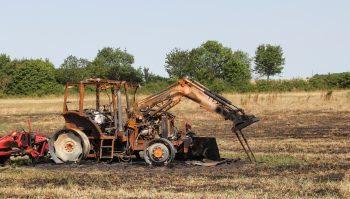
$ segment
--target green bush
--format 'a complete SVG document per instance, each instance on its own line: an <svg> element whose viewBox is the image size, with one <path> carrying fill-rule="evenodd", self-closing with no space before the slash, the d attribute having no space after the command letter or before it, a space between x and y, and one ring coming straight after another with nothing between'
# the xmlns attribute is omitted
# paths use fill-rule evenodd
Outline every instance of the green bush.
<svg viewBox="0 0 350 199"><path fill-rule="evenodd" d="M318 75L318 74L312 77L309 81L311 85L315 88L320 89L325 89L344 88L350 88L350 72L345 72L341 73L336 73L324 75Z"/></svg>
<svg viewBox="0 0 350 199"><path fill-rule="evenodd" d="M217 93L222 93L222 92L230 90L231 86L226 82L223 80L215 78L213 82L209 83L205 83L206 86L211 90Z"/></svg>
<svg viewBox="0 0 350 199"><path fill-rule="evenodd" d="M165 79L161 79L150 82L143 85L142 84L140 89L139 87L138 93L145 94L154 94L159 92L165 89L169 86L177 81L177 79L167 78L163 78Z"/></svg>
<svg viewBox="0 0 350 199"><path fill-rule="evenodd" d="M238 82L232 83L227 82L221 79L216 78L212 82L202 81L199 80L199 82L207 87L211 90L218 93L229 92L238 92L242 93L249 92L280 92L303 91L310 91L323 89L334 88L347 88L347 81L336 79L327 84L324 80L316 79L317 81L321 81L323 83L316 82L315 79L311 81L302 79L282 80L257 80L253 83L245 81ZM172 83L176 82L176 79L165 79L157 81L146 83L141 90L142 93L153 93L158 92L168 86Z"/></svg>
<svg viewBox="0 0 350 199"><path fill-rule="evenodd" d="M55 69L52 63L47 60L36 59L12 60L6 55L0 54L0 98L10 95L36 96L56 94L62 94L64 89L62 85L67 81L78 81L91 76L92 72L96 75L101 75L103 71L96 70L101 66L106 73L102 77L107 78L127 80L129 82L140 82L142 85L138 92L142 94L149 94L158 93L177 81L177 78L168 78L159 76L150 72L148 68L142 68L134 69L131 64L133 63L133 56L119 49L104 48L94 61L95 65L84 59L79 59L73 56L67 58L60 68ZM230 63L229 67L224 69L227 71L226 77L217 76L210 78L205 78L206 75L210 75L210 71L204 71L202 76L192 77L213 91L218 93L229 92L279 92L302 91L343 89L350 88L350 72L338 73L322 75L316 75L307 80L302 79L282 80L257 80L253 83L248 80L250 76L245 70L239 70L243 68L247 69L249 61L244 53L238 51L233 53L237 58L235 62ZM120 57L125 57L124 63L120 62ZM95 89L88 89L87 92L93 93ZM229 69L233 73L228 73Z"/></svg>
<svg viewBox="0 0 350 199"><path fill-rule="evenodd" d="M16 60L8 64L4 67L2 72L2 76L11 77L7 81L6 86L4 91L8 95L25 95L38 96L59 93L62 89L57 83L55 77L55 69L52 63L46 60L36 59L38 60Z"/></svg>
<svg viewBox="0 0 350 199"><path fill-rule="evenodd" d="M257 80L255 84L256 89L255 90L255 91L262 92L269 92L276 91L281 92L300 91L306 91L313 90L313 89L309 84L307 80L299 79L295 79L291 80L268 80L270 81L264 80Z"/></svg>

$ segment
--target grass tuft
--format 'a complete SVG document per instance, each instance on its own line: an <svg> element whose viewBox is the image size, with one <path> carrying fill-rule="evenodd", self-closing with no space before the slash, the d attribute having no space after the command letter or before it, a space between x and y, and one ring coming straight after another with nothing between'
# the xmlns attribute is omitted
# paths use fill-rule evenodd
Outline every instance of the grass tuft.
<svg viewBox="0 0 350 199"><path fill-rule="evenodd" d="M305 163L302 159L294 157L290 155L282 155L260 154L255 154L256 162L258 164L262 164L268 166L276 167L277 166L283 166L300 165ZM245 154L241 153L237 153L223 152L225 153L221 153L221 157L224 158L240 159L245 161L249 161L248 157Z"/></svg>

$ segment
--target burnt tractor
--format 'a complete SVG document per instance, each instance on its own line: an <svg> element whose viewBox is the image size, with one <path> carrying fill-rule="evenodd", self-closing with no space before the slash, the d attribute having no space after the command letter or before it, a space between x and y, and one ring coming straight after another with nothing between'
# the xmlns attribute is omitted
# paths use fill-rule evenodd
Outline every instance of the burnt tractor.
<svg viewBox="0 0 350 199"><path fill-rule="evenodd" d="M198 82L184 78L160 92L150 96L140 101L135 101L137 85L129 85L124 81L120 81L97 79L87 79L78 83L66 83L63 107L63 116L65 120L65 126L54 134L49 140L49 149L52 160L57 163L78 162L88 158L98 160L112 160L117 158L123 161L129 161L134 157L140 158L142 153L145 161L152 165L167 165L176 158L180 158L220 160L219 151L214 137L199 137L194 135L188 123L184 131L180 131L175 125L175 116L168 111L175 106L185 98L192 100L208 111L222 115L225 120L229 120L233 122L232 132L236 135L249 158L253 160L254 156L243 133L242 129L258 121L254 115L246 115L243 110L237 107L225 98L211 91ZM74 92L78 98L75 109L69 107L74 103L68 99ZM135 90L133 104L131 104L129 91L131 87ZM103 105L101 96L104 92L108 96L108 100ZM93 98L85 93L96 93Z"/></svg>

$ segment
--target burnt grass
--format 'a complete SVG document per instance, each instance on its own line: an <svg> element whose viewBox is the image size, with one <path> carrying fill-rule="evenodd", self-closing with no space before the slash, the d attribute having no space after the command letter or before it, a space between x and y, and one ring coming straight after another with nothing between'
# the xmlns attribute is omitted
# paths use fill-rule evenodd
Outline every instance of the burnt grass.
<svg viewBox="0 0 350 199"><path fill-rule="evenodd" d="M81 190L93 188L113 189L117 187L131 191L155 189L177 193L182 192L202 192L209 191L215 193L238 190L257 191L274 194L278 196L287 195L297 197L315 197L330 196L338 198L346 197L338 186L328 186L327 183L340 183L349 175L350 165L350 157L345 155L350 153L350 112L299 112L286 113L278 112L260 116L259 122L246 129L246 133L250 140L263 140L260 146L272 139L282 141L289 139L298 139L312 143L315 140L322 142L334 141L345 142L345 144L324 148L315 146L306 149L293 151L293 147L288 151L287 156L302 153L309 154L312 158L296 159L296 161L274 164L267 162L250 163L241 155L222 165L211 167L192 166L176 160L170 167L154 167L147 165L142 161L135 161L131 163L115 162L109 163L103 162L83 161L80 165L72 164L56 165L52 163L43 163L35 165L0 167L0 173L7 174L18 172L22 173L15 180L8 177L1 179L1 187L11 187L15 182L19 186L30 189L38 187L63 187L76 184ZM199 121L194 123L194 128L203 135L209 136L215 131L216 138L226 143L236 139L230 132L228 122L223 122L216 118L206 121ZM269 185L264 184L266 179L286 179L294 183L295 188L277 190ZM259 148L252 146L258 157L266 155L274 157L279 152L279 148L269 148L263 147ZM224 148L225 153L243 154L243 152L238 145L231 148ZM304 180L313 183L312 188L305 190L297 183ZM336 155L344 158L327 160L324 156L317 158L321 154ZM26 170L45 173L38 176L32 175L28 178ZM238 183L224 183L233 179L243 179ZM17 195L4 195L0 193L0 197L12 197ZM194 179L195 183L185 183Z"/></svg>

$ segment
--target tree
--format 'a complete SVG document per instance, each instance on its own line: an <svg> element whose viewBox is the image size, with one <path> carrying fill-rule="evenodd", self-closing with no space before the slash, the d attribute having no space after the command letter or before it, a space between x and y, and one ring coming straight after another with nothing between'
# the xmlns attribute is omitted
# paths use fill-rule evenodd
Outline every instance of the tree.
<svg viewBox="0 0 350 199"><path fill-rule="evenodd" d="M170 77L181 77L186 76L205 82L209 85L216 80L215 82L228 82L232 83L246 81L251 78L250 61L248 54L241 51L237 51L233 52L231 48L225 47L220 43L216 41L207 41L200 46L189 51L176 48L166 55L165 67Z"/></svg>
<svg viewBox="0 0 350 199"><path fill-rule="evenodd" d="M167 79L167 78L159 76L160 75L156 75L148 70L150 69L146 67L143 68L143 72L144 82L147 83L153 83L161 81L166 81Z"/></svg>
<svg viewBox="0 0 350 199"><path fill-rule="evenodd" d="M241 84L251 79L251 59L247 53L238 50L233 53L229 60L223 67L223 73L222 78L228 82L235 84Z"/></svg>
<svg viewBox="0 0 350 199"><path fill-rule="evenodd" d="M265 45L263 44L259 46L258 46L256 51L255 54L255 60L254 58L255 66L254 71L258 74L262 76L267 76L267 80L269 80L270 76L273 76L282 73L284 62L285 64L285 58L283 58L283 52L281 47L279 46L274 46L269 44Z"/></svg>
<svg viewBox="0 0 350 199"><path fill-rule="evenodd" d="M96 77L116 79L120 79L120 68L125 67L131 66L132 63L133 65L134 59L132 55L127 53L126 50L122 51L122 50L118 48L116 49L108 47L107 47L98 51L98 53L96 57L93 62L93 67L94 71L92 71L92 74L96 76ZM111 75L110 72L114 72Z"/></svg>
<svg viewBox="0 0 350 199"><path fill-rule="evenodd" d="M151 75L150 71L149 73L149 68L145 67L143 69L143 74L144 80L146 83L150 81Z"/></svg>
<svg viewBox="0 0 350 199"><path fill-rule="evenodd" d="M27 59L23 60L15 60L5 66L5 75L12 77L5 90L5 93L11 95L41 95L52 94L57 93L59 88L55 78L55 72L54 65L47 60L35 59L37 60L30 60Z"/></svg>
<svg viewBox="0 0 350 199"><path fill-rule="evenodd" d="M112 67L109 75L109 79L124 80L125 80L129 82L134 82L141 83L143 80L143 76L142 69L140 68L136 69L131 66L124 66L124 67L117 68L119 67Z"/></svg>
<svg viewBox="0 0 350 199"><path fill-rule="evenodd" d="M0 71L2 67L11 61L10 57L5 54L0 54Z"/></svg>
<svg viewBox="0 0 350 199"><path fill-rule="evenodd" d="M96 78L101 78L117 80L125 80L135 82L141 82L143 77L142 76L142 69L135 69L132 65L134 62L134 57L125 50L124 51L119 48L114 48L106 47L99 51L97 55L92 64L87 67L91 75Z"/></svg>
<svg viewBox="0 0 350 199"><path fill-rule="evenodd" d="M68 82L80 81L90 76L89 72L87 68L91 63L86 59L78 58L74 56L70 55L64 61L61 65L56 71L56 79L58 83L64 84Z"/></svg>
<svg viewBox="0 0 350 199"><path fill-rule="evenodd" d="M195 70L196 77L195 78L199 80L210 82L214 81L215 78L225 79L224 68L224 66L228 64L233 55L232 49L225 47L220 43L216 41L208 41L204 43L199 47L191 50L191 54L192 62L193 60L192 66Z"/></svg>
<svg viewBox="0 0 350 199"><path fill-rule="evenodd" d="M179 78L187 76L191 77L195 74L193 74L194 71L192 67L191 69L191 56L189 51L176 48L166 55L165 66L165 68L169 75L169 77L173 78L174 77Z"/></svg>
<svg viewBox="0 0 350 199"><path fill-rule="evenodd" d="M0 54L0 94L2 94L5 89L11 78L7 75L6 74L4 68L7 67L5 66L11 62L11 61L10 57L5 54Z"/></svg>

